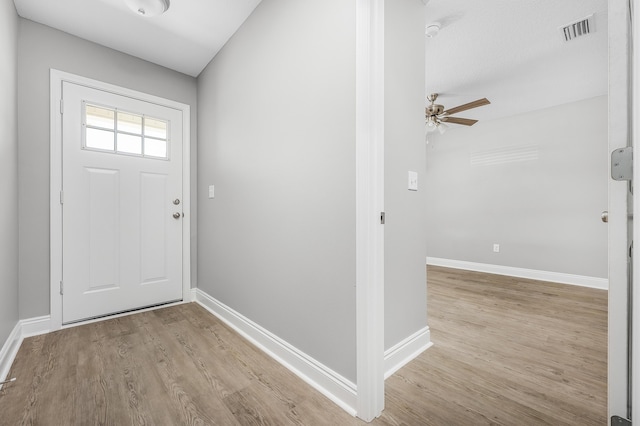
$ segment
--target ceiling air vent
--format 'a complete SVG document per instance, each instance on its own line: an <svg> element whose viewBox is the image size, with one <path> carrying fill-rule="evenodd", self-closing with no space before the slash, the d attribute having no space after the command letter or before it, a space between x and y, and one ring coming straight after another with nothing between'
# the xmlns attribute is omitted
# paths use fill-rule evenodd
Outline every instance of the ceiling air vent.
<svg viewBox="0 0 640 426"><path fill-rule="evenodd" d="M572 40L589 34L595 32L594 15L592 14L580 20L566 25L560 28L563 38L567 42Z"/></svg>

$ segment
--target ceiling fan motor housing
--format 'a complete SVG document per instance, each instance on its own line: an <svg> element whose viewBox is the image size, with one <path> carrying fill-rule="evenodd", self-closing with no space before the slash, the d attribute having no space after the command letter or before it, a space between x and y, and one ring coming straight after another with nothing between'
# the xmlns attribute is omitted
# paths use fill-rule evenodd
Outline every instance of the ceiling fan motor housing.
<svg viewBox="0 0 640 426"><path fill-rule="evenodd" d="M444 111L444 107L443 105L435 104L431 104L426 107L427 113L429 115L439 115L443 113Z"/></svg>

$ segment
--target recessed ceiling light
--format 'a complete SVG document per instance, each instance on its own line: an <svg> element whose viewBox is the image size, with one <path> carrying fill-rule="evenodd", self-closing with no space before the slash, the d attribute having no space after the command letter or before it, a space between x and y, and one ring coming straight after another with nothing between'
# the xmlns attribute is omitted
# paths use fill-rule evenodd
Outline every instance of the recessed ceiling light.
<svg viewBox="0 0 640 426"><path fill-rule="evenodd" d="M170 5L170 0L124 0L127 5L131 10L140 15L147 17L151 17L160 15L167 11Z"/></svg>

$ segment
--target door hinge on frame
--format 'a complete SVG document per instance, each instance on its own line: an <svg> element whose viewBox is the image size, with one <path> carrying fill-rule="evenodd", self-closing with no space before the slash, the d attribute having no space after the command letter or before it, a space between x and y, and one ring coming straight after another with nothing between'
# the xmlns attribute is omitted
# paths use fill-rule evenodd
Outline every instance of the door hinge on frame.
<svg viewBox="0 0 640 426"><path fill-rule="evenodd" d="M611 419L611 426L631 426L632 424L631 420L626 419L619 416L612 416Z"/></svg>
<svg viewBox="0 0 640 426"><path fill-rule="evenodd" d="M62 191L60 191L60 204L64 204L64 192Z"/></svg>
<svg viewBox="0 0 640 426"><path fill-rule="evenodd" d="M60 99L60 114L64 114L64 100L62 99Z"/></svg>
<svg viewBox="0 0 640 426"><path fill-rule="evenodd" d="M64 293L64 285L62 279L60 282L60 295L63 295Z"/></svg>
<svg viewBox="0 0 640 426"><path fill-rule="evenodd" d="M617 148L611 152L611 176L613 180L620 181L632 181L633 177L633 147L626 147L624 148Z"/></svg>

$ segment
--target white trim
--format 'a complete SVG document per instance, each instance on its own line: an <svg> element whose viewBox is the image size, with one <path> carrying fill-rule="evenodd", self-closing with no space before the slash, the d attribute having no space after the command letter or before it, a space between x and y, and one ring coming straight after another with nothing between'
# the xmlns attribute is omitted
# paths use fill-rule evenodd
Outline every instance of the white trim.
<svg viewBox="0 0 640 426"><path fill-rule="evenodd" d="M59 284L62 279L62 208L59 201L59 195L62 188L62 116L60 112L60 101L62 97L62 82L68 82L120 95L129 97L182 111L183 145L183 158L182 177L183 187L182 196L183 222L182 258L183 264L182 268L183 302L191 302L191 271L190 248L191 228L190 157L190 106L185 104L110 84L57 70L51 68L50 73L50 305L51 329L56 330L62 328L62 298L59 291Z"/></svg>
<svg viewBox="0 0 640 426"><path fill-rule="evenodd" d="M262 327L199 289L194 289L195 301L256 346L302 379L353 416L356 415L356 403L357 393L355 384Z"/></svg>
<svg viewBox="0 0 640 426"><path fill-rule="evenodd" d="M640 417L640 373L640 326L640 277L640 258L637 254L639 249L633 248L631 262L632 267L631 298L629 302L631 313L630 336L631 354L629 362L631 371L629 378L630 382L628 399L630 399L631 411L629 418L637 422ZM634 152L633 159L633 176L634 188L636 182L640 182L640 162L638 152L640 145L640 120L637 115L640 110L640 78L638 74L640 70L640 33L637 29L637 25L640 19L640 6L638 0L634 0L631 4L632 15L631 20L632 49L631 56L632 60L631 85L632 90L631 103L631 124L632 134L631 143ZM634 214L640 211L640 196L634 193L632 210ZM634 225L632 244L640 242L640 227Z"/></svg>
<svg viewBox="0 0 640 426"><path fill-rule="evenodd" d="M407 364L433 345L430 339L430 328L427 326L411 335L402 341L385 351L384 357L385 367L385 373L384 378L386 379L392 375L401 368Z"/></svg>
<svg viewBox="0 0 640 426"><path fill-rule="evenodd" d="M546 271L521 268L498 265L478 263L456 260L430 257L427 257L427 265L439 266L487 273L501 275L544 281L608 290L609 286L607 278L601 278L577 275Z"/></svg>
<svg viewBox="0 0 640 426"><path fill-rule="evenodd" d="M26 338L48 333L52 331L51 326L51 319L50 314L46 316L36 317L19 321L21 324L21 330L22 338Z"/></svg>
<svg viewBox="0 0 640 426"><path fill-rule="evenodd" d="M15 326L0 350L0 381L6 380L11 367L16 356L22 341L21 328L21 324L19 321ZM0 390L2 387L0 384Z"/></svg>
<svg viewBox="0 0 640 426"><path fill-rule="evenodd" d="M42 316L18 321L0 350L0 381L4 381L8 378L8 374L14 361L20 347L25 338L47 333L50 331L50 316ZM0 384L0 389L3 387Z"/></svg>
<svg viewBox="0 0 640 426"><path fill-rule="evenodd" d="M380 222L380 214L384 208L384 0L357 0L356 5L356 322L357 416L368 422L379 416L384 408L384 229Z"/></svg>

